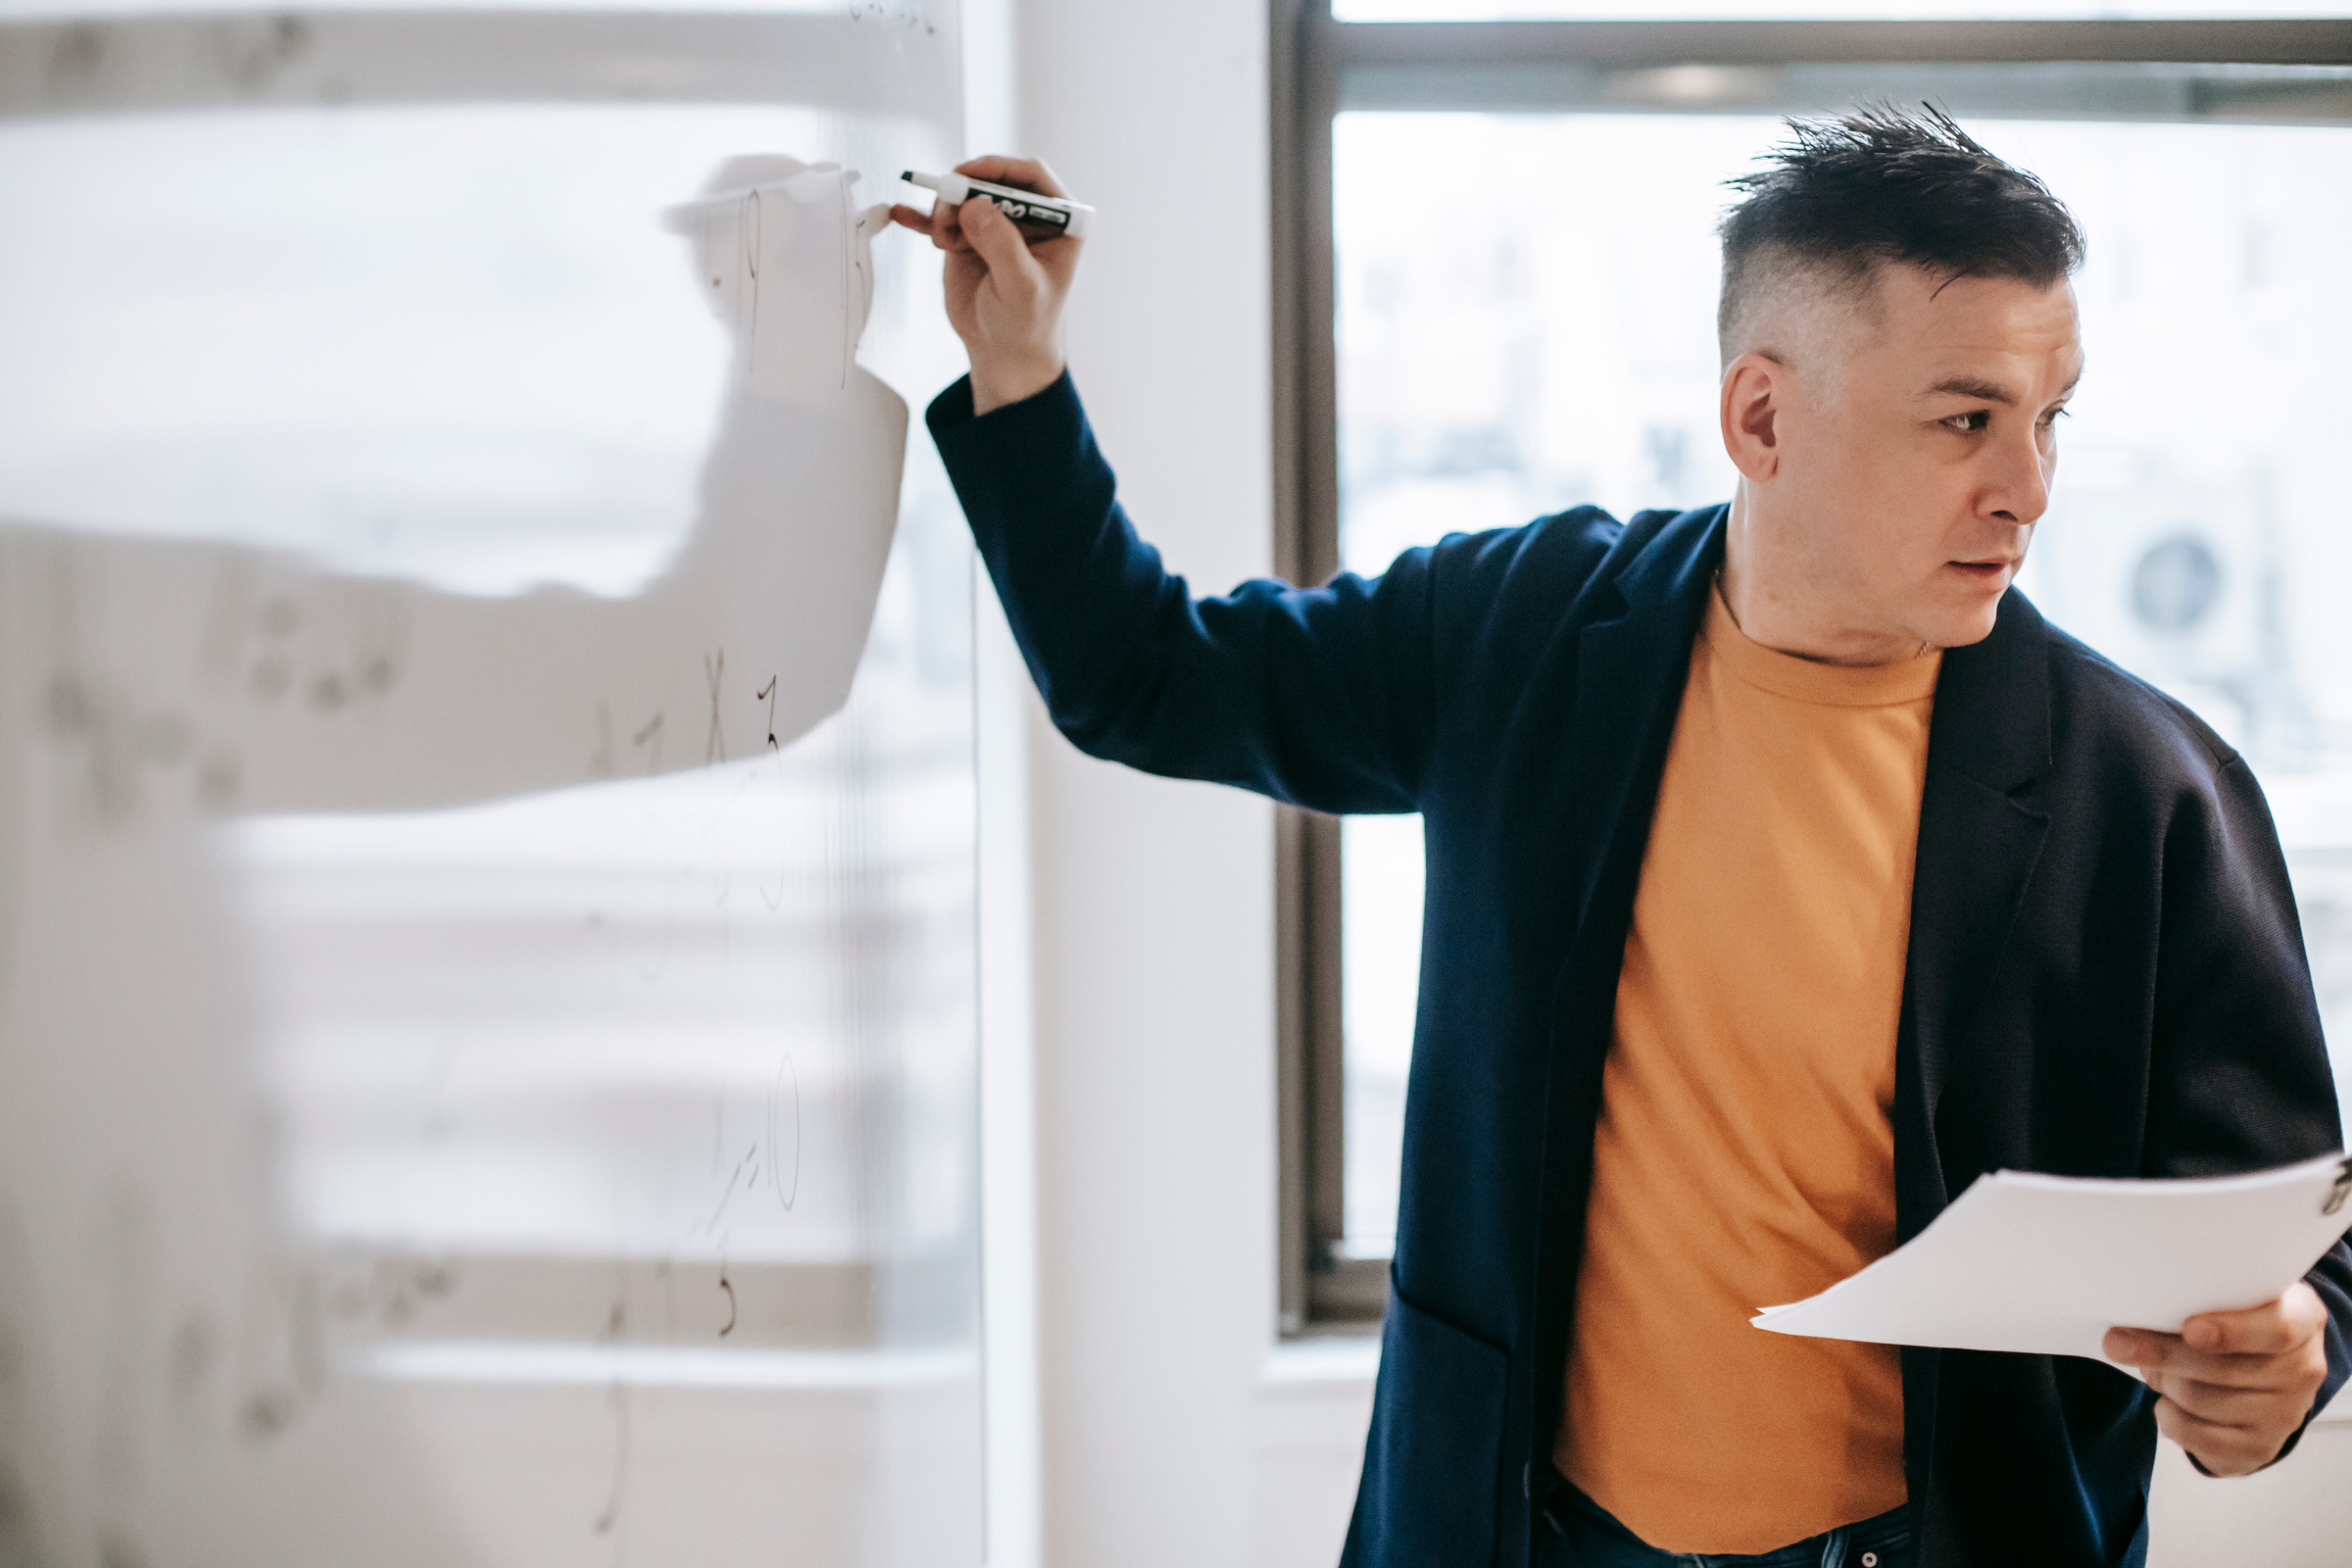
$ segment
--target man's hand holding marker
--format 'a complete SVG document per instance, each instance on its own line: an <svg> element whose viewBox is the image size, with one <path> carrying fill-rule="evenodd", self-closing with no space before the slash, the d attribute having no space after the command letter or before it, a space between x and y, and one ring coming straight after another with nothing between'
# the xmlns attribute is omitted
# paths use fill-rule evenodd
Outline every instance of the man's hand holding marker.
<svg viewBox="0 0 2352 1568"><path fill-rule="evenodd" d="M926 213L902 205L892 207L893 221L927 235L945 254L945 290L949 321L965 344L971 363L974 412L977 416L1032 396L1058 380L1066 366L1061 345L1061 317L1084 241L1067 235L1032 239L985 196L975 194L957 205L941 199ZM991 155L959 164L954 172L970 178L1066 199L1066 193L1045 164Z"/></svg>

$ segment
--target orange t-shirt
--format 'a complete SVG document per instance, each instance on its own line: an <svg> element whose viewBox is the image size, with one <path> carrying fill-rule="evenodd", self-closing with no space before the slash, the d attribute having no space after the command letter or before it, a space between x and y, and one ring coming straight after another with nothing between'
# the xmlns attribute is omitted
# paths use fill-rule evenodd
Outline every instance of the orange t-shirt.
<svg viewBox="0 0 2352 1568"><path fill-rule="evenodd" d="M1810 1296L1890 1250L1896 1238L1890 1107L1919 811L1938 655L1872 668L1825 665L1764 648L1740 632L1718 593L1695 644L1647 844L1616 998L1556 1461L1562 1473L1652 1545L1678 1552L1761 1553L1904 1503L1900 1369L1893 1348L1768 1334L1748 1324L1754 1309Z"/></svg>

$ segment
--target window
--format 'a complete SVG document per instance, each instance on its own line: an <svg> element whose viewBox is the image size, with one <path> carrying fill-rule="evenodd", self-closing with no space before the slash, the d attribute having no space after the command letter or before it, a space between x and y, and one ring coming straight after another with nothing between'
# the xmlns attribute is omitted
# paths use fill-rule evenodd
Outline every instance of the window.
<svg viewBox="0 0 2352 1568"><path fill-rule="evenodd" d="M1303 577L1381 570L1400 549L1590 502L1618 513L1723 500L1733 477L1715 427L1715 222L1730 196L1721 183L1778 138L1783 115L1834 113L1870 98L1942 103L2001 155L2045 176L2084 224L2091 252L2078 283L2091 367L2064 439L2058 488L2021 585L2058 622L2190 705L2256 762L2286 840L2326 1012L2352 1031L2352 661L2324 588L2343 573L2352 505L2333 476L2324 376L2352 350L2352 318L2336 279L2352 231L2352 21L2129 21L2086 33L2040 21L1816 26L1801 19L1887 17L1891 8L1829 3L1461 4L1348 0L1286 37L1296 88L1277 211L1297 214L1279 262L1289 318L1290 566ZM1285 829L1284 897L1295 958L1289 1021L1287 1326L1379 1315L1393 1229L1418 955L1421 853L1417 818L1298 819ZM2056 19L2117 8L1990 0L1936 8L1944 16ZM2251 7L2125 7L2132 16L2227 18ZM1399 192L1446 191L1444 221ZM2182 407L2180 387L2238 389ZM1738 29L1673 20L1702 17L1751 19Z"/></svg>

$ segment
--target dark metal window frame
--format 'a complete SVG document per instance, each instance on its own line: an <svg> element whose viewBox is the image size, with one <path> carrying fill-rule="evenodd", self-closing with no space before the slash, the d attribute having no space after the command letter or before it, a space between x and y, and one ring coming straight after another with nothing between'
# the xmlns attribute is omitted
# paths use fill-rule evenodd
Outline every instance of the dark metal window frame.
<svg viewBox="0 0 2352 1568"><path fill-rule="evenodd" d="M1585 110L1750 113L1824 107L1804 100L1866 68L2018 67L2025 100L2065 115L2066 68L2145 67L2152 81L2180 83L2183 68L2224 68L2132 118L2343 122L2352 118L2352 18L2310 20L1965 22L1550 22L1379 24L1335 22L1328 0L1270 0L1276 569L1293 582L1323 582L1339 569L1339 500L1333 137L1336 117L1346 108L1527 112ZM1341 961L1341 842L1338 819L1284 808L1277 827L1278 1036L1280 1044L1280 1318L1285 1334L1373 1326L1386 1310L1387 1258L1349 1255L1344 1245L1345 1114ZM1693 103L1663 73L1689 67L1722 68L1724 97Z"/></svg>

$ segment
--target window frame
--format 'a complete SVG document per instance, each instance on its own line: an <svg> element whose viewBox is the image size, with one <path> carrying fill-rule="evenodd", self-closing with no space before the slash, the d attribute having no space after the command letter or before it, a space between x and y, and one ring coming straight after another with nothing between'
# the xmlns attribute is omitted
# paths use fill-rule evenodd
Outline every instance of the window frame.
<svg viewBox="0 0 2352 1568"><path fill-rule="evenodd" d="M1775 113L1773 102L1630 102L1595 99L1592 86L1603 75L1690 67L2018 66L2352 66L2352 5L2341 18L2130 21L1555 21L1372 23L1335 21L1328 0L1269 0L1272 391L1276 572L1295 584L1324 583L1339 570L1338 351L1333 151L1336 117L1348 108L1544 114L1606 107L1615 112ZM1375 1330L1386 1311L1389 1258L1347 1248L1344 1200L1346 1130L1340 819L1283 807L1275 824L1279 1147L1279 1326L1284 1335ZM2195 107L2188 119L2352 123L2352 81L2299 96L2246 96Z"/></svg>

